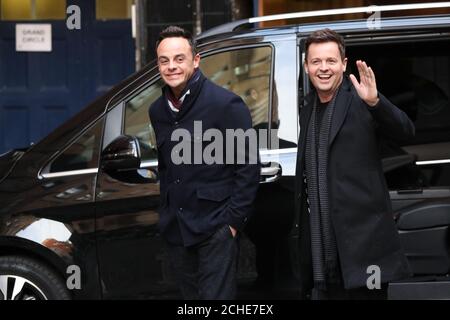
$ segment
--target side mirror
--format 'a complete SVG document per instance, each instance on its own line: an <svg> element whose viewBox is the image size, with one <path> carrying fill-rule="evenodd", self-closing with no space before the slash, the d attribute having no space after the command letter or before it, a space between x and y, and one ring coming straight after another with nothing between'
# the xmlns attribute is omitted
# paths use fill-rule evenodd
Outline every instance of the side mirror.
<svg viewBox="0 0 450 320"><path fill-rule="evenodd" d="M141 153L138 139L135 137L127 135L121 135L115 139L102 151L101 156L101 166L104 171L114 172L115 171L136 170L140 168L141 160Z"/></svg>

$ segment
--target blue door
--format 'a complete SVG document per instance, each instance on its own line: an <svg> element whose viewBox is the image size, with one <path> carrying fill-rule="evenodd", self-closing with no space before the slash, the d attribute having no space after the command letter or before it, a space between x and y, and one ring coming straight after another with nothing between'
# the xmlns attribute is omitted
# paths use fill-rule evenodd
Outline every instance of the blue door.
<svg viewBox="0 0 450 320"><path fill-rule="evenodd" d="M131 19L96 20L95 0L66 0L66 7L75 4L81 8L81 30L69 30L66 26L66 20L0 21L0 154L10 149L25 147L38 141L59 125L86 105L96 97L104 93L134 71L134 43L131 32ZM15 52L15 27L16 23L41 23L52 24L52 52Z"/></svg>

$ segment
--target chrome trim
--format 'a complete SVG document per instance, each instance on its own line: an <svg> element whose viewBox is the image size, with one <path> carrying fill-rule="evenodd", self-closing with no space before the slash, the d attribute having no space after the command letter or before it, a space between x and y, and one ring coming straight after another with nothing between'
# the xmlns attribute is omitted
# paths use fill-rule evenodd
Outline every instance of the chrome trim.
<svg viewBox="0 0 450 320"><path fill-rule="evenodd" d="M93 168L91 169L84 169L78 170L66 171L51 173L41 173L39 176L39 178L43 178L47 179L50 178L65 177L69 176L78 175L89 174L98 173L99 168Z"/></svg>
<svg viewBox="0 0 450 320"><path fill-rule="evenodd" d="M297 152L297 148L288 148L284 149L272 149L260 150L260 154L261 156L270 155L282 154L295 153Z"/></svg>
<svg viewBox="0 0 450 320"><path fill-rule="evenodd" d="M264 176L272 176L278 174L279 170L280 172L280 167L262 167L261 170L261 175Z"/></svg>
<svg viewBox="0 0 450 320"><path fill-rule="evenodd" d="M426 165L437 164L441 164L450 163L450 159L444 159L440 160L436 160L422 161L416 161L416 165Z"/></svg>
<svg viewBox="0 0 450 320"><path fill-rule="evenodd" d="M279 164L282 169L281 175L284 177L289 176L295 176L296 166L297 152L297 148L287 148L285 149L278 149L264 150L260 150L261 162L264 163L268 163L273 162Z"/></svg>
<svg viewBox="0 0 450 320"><path fill-rule="evenodd" d="M435 2L431 3L404 4L396 5L384 5L380 6L374 5L370 6L347 8L335 9L319 10L300 12L281 14L272 15L260 17L249 18L247 23L256 23L260 22L281 20L288 19L312 17L326 16L343 14L360 13L385 12L390 11L398 11L420 9L424 9L443 8L450 7L450 2Z"/></svg>
<svg viewBox="0 0 450 320"><path fill-rule="evenodd" d="M158 166L158 160L148 160L146 161L142 161L140 165L140 168L144 169L145 168L154 168Z"/></svg>

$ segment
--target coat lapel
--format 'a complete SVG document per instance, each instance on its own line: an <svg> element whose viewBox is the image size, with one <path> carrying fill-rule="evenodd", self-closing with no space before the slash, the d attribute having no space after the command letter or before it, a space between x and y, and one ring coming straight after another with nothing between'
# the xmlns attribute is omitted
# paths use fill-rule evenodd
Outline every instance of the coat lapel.
<svg viewBox="0 0 450 320"><path fill-rule="evenodd" d="M193 77L188 83L188 87L184 90L190 90L190 93L186 96L184 101L179 112L173 112L169 106L166 91L170 89L167 84L162 87L162 96L166 109L166 113L170 118L174 120L179 121L184 117L193 106L196 100L200 93L206 79L199 69L193 76L198 79L196 81Z"/></svg>
<svg viewBox="0 0 450 320"><path fill-rule="evenodd" d="M308 127L311 115L313 108L313 103L316 95L312 94L306 97L304 101L304 104L300 112L300 137L298 147L298 163L302 163L301 162L304 156L304 152L305 148Z"/></svg>
<svg viewBox="0 0 450 320"><path fill-rule="evenodd" d="M177 120L182 119L189 111L193 106L194 105L196 100L200 93L206 79L199 69L197 70L195 74L193 76L191 80L189 80L188 87L190 91L190 94L186 96L185 100L182 105L180 110L177 115Z"/></svg>
<svg viewBox="0 0 450 320"><path fill-rule="evenodd" d="M350 80L344 77L341 89L340 89L337 98L336 96L335 108L332 121L330 132L329 142L329 146L331 146L337 134L342 126L346 116L347 112L352 100L352 96Z"/></svg>

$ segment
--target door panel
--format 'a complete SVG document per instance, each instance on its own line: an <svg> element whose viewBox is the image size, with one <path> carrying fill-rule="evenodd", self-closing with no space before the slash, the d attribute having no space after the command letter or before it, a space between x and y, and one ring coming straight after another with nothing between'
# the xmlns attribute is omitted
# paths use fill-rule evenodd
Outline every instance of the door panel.
<svg viewBox="0 0 450 320"><path fill-rule="evenodd" d="M75 265L80 268L81 282L81 289L73 292L76 298L101 298L98 273L95 226L95 182L97 178L98 164L98 157L103 129L103 120L99 119L96 123L86 130L41 170L39 179L33 175L34 171L30 165L32 161L33 153L26 154L10 177L10 188L14 191L14 195L10 203L15 212L11 221L16 221L16 226L11 226L10 230L17 230L17 236L33 241L44 246L58 254L69 265ZM14 183L17 179L21 183Z"/></svg>
<svg viewBox="0 0 450 320"><path fill-rule="evenodd" d="M146 183L135 183L131 176L137 172L130 172L129 176L121 174L121 178L111 175L104 171L100 171L97 183L96 203L97 213L97 237L100 271L103 287L104 298L177 298L177 291L173 280L171 276L163 241L159 234L157 225L159 218L157 211L159 204L159 183L154 182L155 175L149 170L142 169L138 172L143 176L148 177L152 175L153 180ZM148 119L148 106L160 95L153 95L152 92L160 92L160 83L157 83L138 95L125 105L120 105L111 110L108 115L105 137L110 141L121 132L137 136L140 142L145 163L153 163L154 171L156 164L156 151L150 149L154 144L154 135ZM125 118L123 130L116 130L122 126L122 114ZM125 112L119 108L126 108Z"/></svg>
<svg viewBox="0 0 450 320"><path fill-rule="evenodd" d="M375 42L366 43L362 41L347 47L348 66L347 70L351 73L357 59L364 59L373 69L377 78L377 87L389 100L406 113L415 125L415 137L407 141L396 141L394 137L379 136L379 151L384 163L386 183L389 189L394 215L402 244L413 271L415 275L426 275L441 276L449 272L450 261L448 245L450 186L450 83L449 70L450 60L447 53L450 48L450 38L434 39L436 29L432 34L415 35L414 41L395 34L391 35L385 34ZM441 34L446 34L449 29L443 29Z"/></svg>

